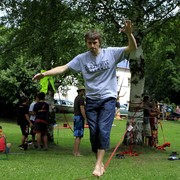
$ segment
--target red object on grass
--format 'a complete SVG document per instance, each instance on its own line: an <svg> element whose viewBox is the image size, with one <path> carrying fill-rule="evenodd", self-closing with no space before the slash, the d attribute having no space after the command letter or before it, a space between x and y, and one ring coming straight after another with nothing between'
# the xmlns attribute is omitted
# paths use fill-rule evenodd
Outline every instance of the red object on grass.
<svg viewBox="0 0 180 180"><path fill-rule="evenodd" d="M165 147L170 147L170 142L168 142L164 143L164 144L160 146L156 146L157 149L161 150L165 150Z"/></svg>

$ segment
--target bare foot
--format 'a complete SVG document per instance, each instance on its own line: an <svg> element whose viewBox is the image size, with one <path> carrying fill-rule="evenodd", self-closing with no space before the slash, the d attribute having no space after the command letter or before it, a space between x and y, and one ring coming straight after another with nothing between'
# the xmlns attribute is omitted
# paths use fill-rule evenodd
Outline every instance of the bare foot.
<svg viewBox="0 0 180 180"><path fill-rule="evenodd" d="M105 172L104 164L102 164L101 169L102 174L106 173Z"/></svg>
<svg viewBox="0 0 180 180"><path fill-rule="evenodd" d="M103 171L104 167L103 168L98 166L96 166L93 172L93 175L97 177L98 177L102 176L104 172L103 173L104 169Z"/></svg>
<svg viewBox="0 0 180 180"><path fill-rule="evenodd" d="M84 156L79 153L77 153L76 156L79 157Z"/></svg>
<svg viewBox="0 0 180 180"><path fill-rule="evenodd" d="M74 156L79 157L84 156L79 153L73 153Z"/></svg>

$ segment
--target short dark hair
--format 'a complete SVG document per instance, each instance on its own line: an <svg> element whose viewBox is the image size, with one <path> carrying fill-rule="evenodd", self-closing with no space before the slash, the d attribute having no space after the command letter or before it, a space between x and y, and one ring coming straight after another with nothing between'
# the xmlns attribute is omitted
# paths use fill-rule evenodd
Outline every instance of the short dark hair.
<svg viewBox="0 0 180 180"><path fill-rule="evenodd" d="M33 97L35 98L33 99L36 99L38 95L38 93L35 93Z"/></svg>
<svg viewBox="0 0 180 180"><path fill-rule="evenodd" d="M41 100L45 100L45 93L43 92L41 92L37 94L38 99Z"/></svg>
<svg viewBox="0 0 180 180"><path fill-rule="evenodd" d="M95 30L91 30L89 31L85 34L85 41L86 43L88 39L93 40L94 40L98 39L101 45L101 34Z"/></svg>
<svg viewBox="0 0 180 180"><path fill-rule="evenodd" d="M150 96L149 95L145 95L143 99L144 103L145 102L148 100L150 100Z"/></svg>
<svg viewBox="0 0 180 180"><path fill-rule="evenodd" d="M21 103L29 102L27 101L29 100L27 96L23 96L21 99Z"/></svg>

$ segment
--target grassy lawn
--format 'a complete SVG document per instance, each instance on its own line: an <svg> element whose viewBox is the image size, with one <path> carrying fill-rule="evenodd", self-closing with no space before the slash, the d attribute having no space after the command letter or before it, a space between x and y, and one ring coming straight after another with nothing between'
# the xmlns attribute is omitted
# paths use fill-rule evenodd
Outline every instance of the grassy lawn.
<svg viewBox="0 0 180 180"><path fill-rule="evenodd" d="M8 142L12 142L13 146L12 147L11 154L9 154L9 160L0 160L0 179L5 180L64 180L87 179L97 179L91 175L92 173L95 161L95 157L91 150L89 139L89 130L85 127L85 134L81 144L81 153L85 156L79 157L74 157L72 154L73 143L74 139L72 131L69 129L55 129L54 131L55 141L56 145L51 145L48 151L39 151L35 150L30 147L27 151L21 151L18 147L21 141L21 135L19 126L17 126L15 121L5 121L0 117L0 124L3 128L8 138ZM167 147L165 151L143 146L132 147L140 156L133 156L125 155L125 159L118 159L114 157L112 159L106 170L106 173L99 179L108 180L180 180L180 160L171 161L167 160L172 151L176 151L180 153L180 122L170 121L162 121L163 131L166 141L170 142L172 146ZM106 154L104 163L106 163L112 152L122 137L125 132L125 120L121 121L115 120L114 123L117 126L112 127L111 140L111 148ZM162 131L159 126L159 145L164 144ZM116 154L122 151L128 150L129 146L120 145L120 146L115 154ZM57 121L59 126L62 126L65 121L63 116L58 116ZM72 120L71 116L67 116L71 124Z"/></svg>

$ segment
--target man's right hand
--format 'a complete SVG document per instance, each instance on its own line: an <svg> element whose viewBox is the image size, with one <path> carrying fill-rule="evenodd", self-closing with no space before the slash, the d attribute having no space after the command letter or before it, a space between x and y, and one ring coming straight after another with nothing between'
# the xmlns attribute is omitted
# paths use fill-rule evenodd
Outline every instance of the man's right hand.
<svg viewBox="0 0 180 180"><path fill-rule="evenodd" d="M35 75L32 79L33 80L39 80L43 78L44 78L45 75L43 73L39 73Z"/></svg>

